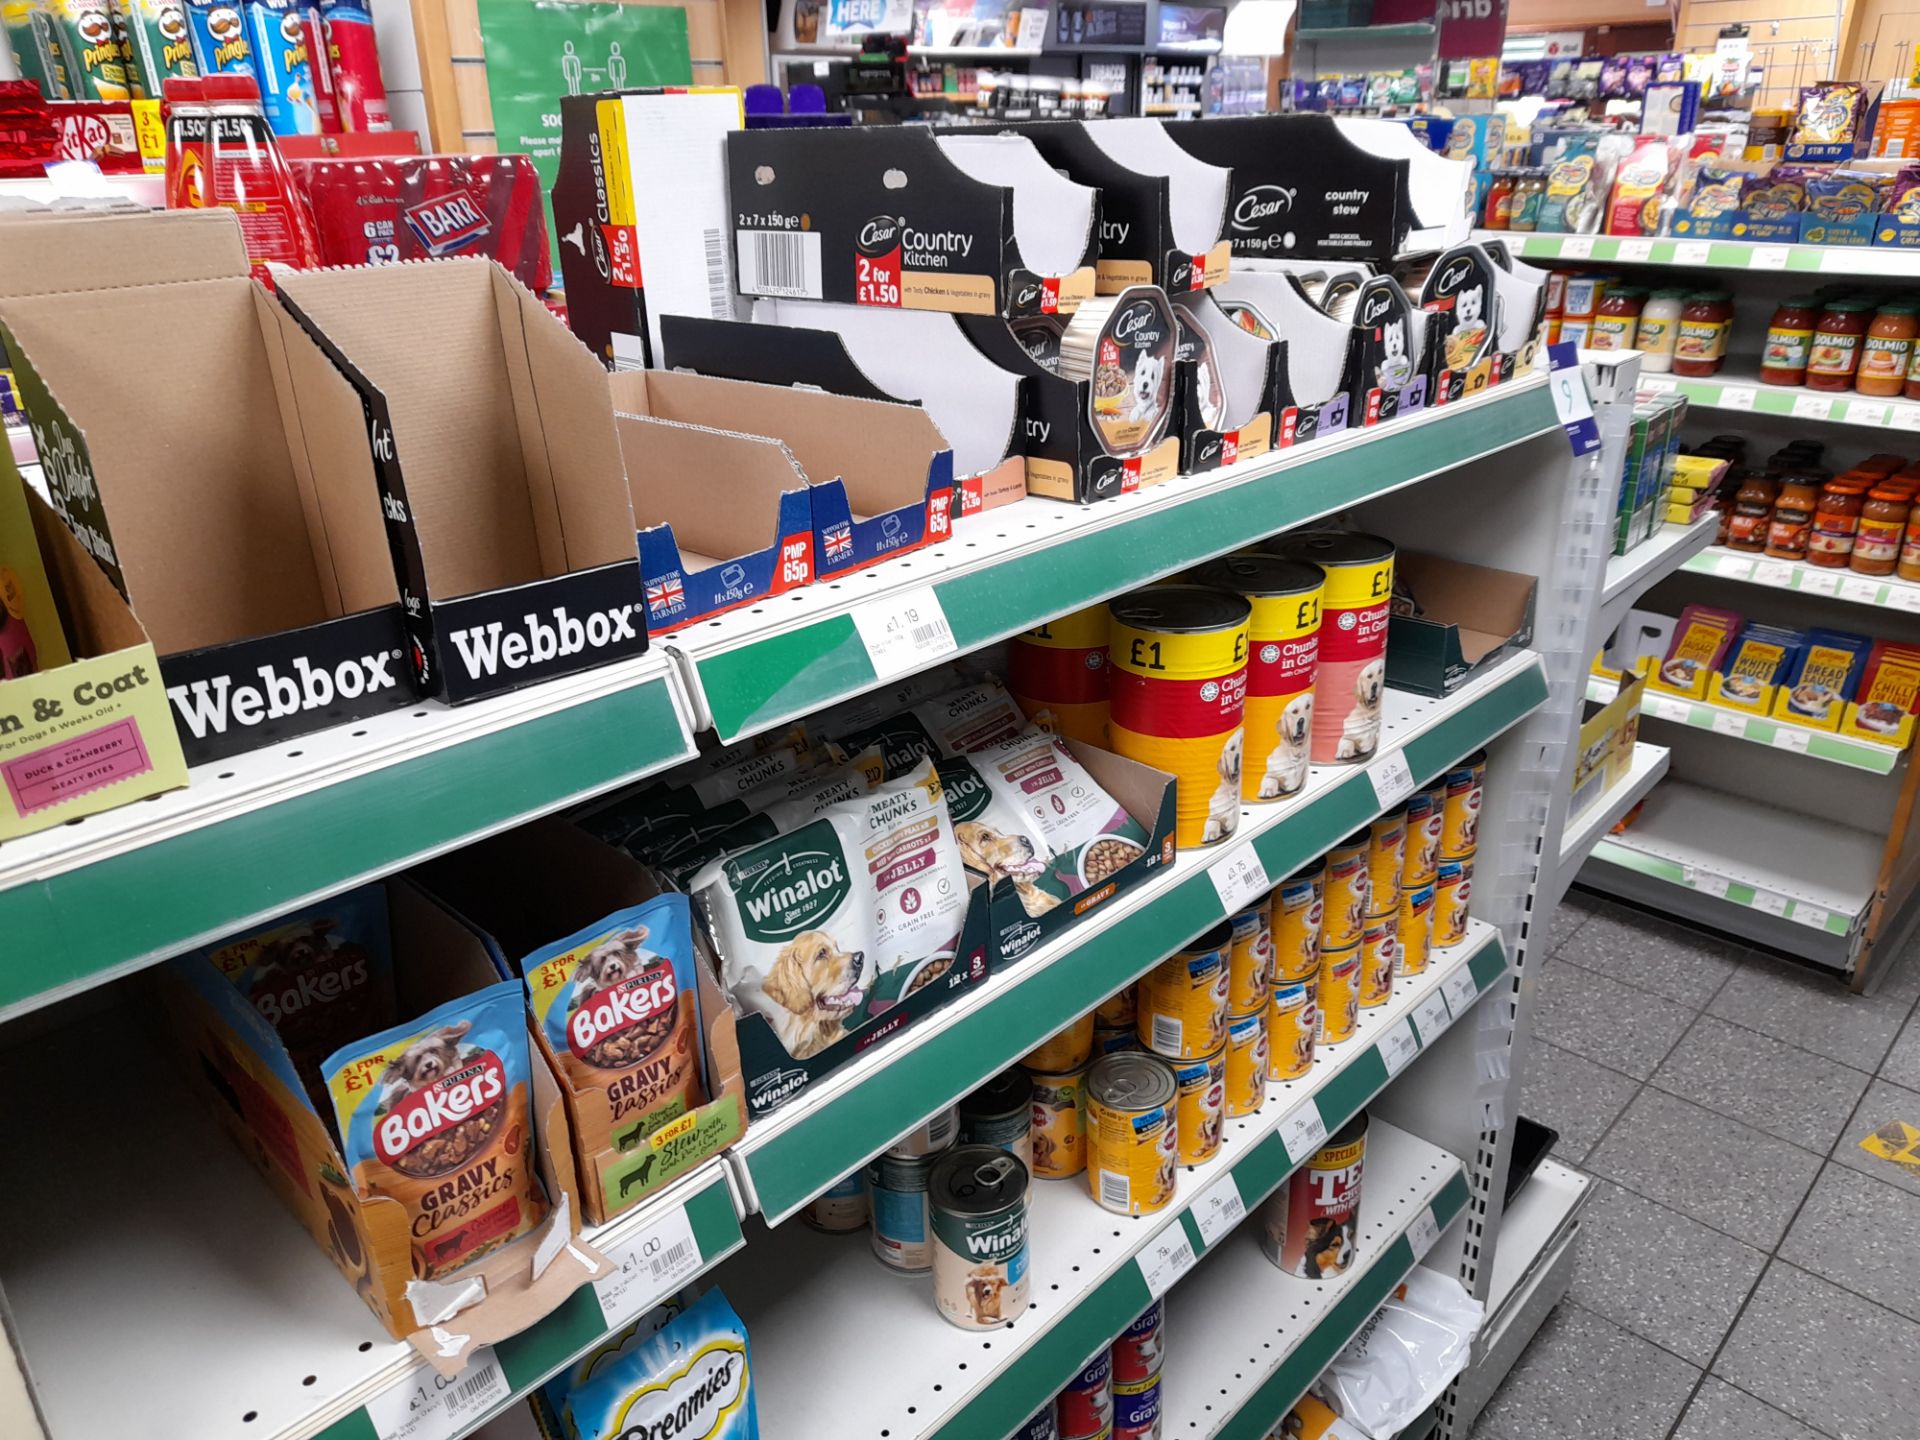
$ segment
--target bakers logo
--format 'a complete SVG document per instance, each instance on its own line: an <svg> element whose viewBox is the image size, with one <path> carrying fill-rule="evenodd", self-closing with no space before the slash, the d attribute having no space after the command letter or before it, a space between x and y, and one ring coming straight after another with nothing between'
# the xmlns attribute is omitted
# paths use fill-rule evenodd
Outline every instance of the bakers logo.
<svg viewBox="0 0 1920 1440"><path fill-rule="evenodd" d="M491 224L469 191L457 190L416 204L403 212L406 223L429 253L436 256L446 254L475 240L489 232Z"/></svg>
<svg viewBox="0 0 1920 1440"><path fill-rule="evenodd" d="M393 688L398 681L389 668L400 651L379 652L340 662L331 669L313 666L305 657L294 657L291 676L270 663L257 668L261 683L236 685L229 674L166 689L177 715L197 740L227 732L230 721L247 727L303 712L327 708L337 702Z"/></svg>
<svg viewBox="0 0 1920 1440"><path fill-rule="evenodd" d="M898 248L905 219L883 215L872 218L862 226L857 241L857 247L860 253L872 256L882 255Z"/></svg>
<svg viewBox="0 0 1920 1440"><path fill-rule="evenodd" d="M506 1069L498 1056L489 1050L477 1054L462 1069L425 1087L402 1096L374 1127L374 1148L379 1157L390 1165L428 1140L475 1117L505 1095Z"/></svg>
<svg viewBox="0 0 1920 1440"><path fill-rule="evenodd" d="M593 993L567 1020L567 1037L573 1053L585 1060L596 1046L666 1012L677 1003L678 990L671 964L662 962L608 990Z"/></svg>
<svg viewBox="0 0 1920 1440"><path fill-rule="evenodd" d="M368 973L365 953L356 946L331 947L321 942L326 952L317 962L279 983L255 985L248 998L262 1017L277 1027L285 1021L314 1007L332 1005L348 997L367 983Z"/></svg>
<svg viewBox="0 0 1920 1440"><path fill-rule="evenodd" d="M637 1391L619 1405L608 1430L609 1440L702 1440L717 1433L746 1397L747 1360L743 1343L728 1338L706 1346L662 1382Z"/></svg>
<svg viewBox="0 0 1920 1440"><path fill-rule="evenodd" d="M1244 231L1255 230L1278 215L1291 212L1296 194L1294 189L1269 184L1252 187L1244 193L1236 203L1231 220L1234 229Z"/></svg>
<svg viewBox="0 0 1920 1440"><path fill-rule="evenodd" d="M523 616L525 632L509 631L498 621L451 632L451 640L470 678L496 675L502 666L514 670L607 647L620 640L638 640L633 605L622 605L589 614L583 621L570 616L565 606L554 607L551 624L534 612Z"/></svg>

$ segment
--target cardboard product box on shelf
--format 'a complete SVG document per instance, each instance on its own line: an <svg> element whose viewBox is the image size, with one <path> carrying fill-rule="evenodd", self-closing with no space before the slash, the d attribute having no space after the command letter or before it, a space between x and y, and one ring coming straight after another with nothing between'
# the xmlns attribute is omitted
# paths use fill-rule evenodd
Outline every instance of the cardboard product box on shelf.
<svg viewBox="0 0 1920 1440"><path fill-rule="evenodd" d="M1360 332L1352 325L1327 314L1309 298L1295 275L1281 270L1259 270L1240 265L1214 293L1214 298L1233 322L1260 338L1283 341L1281 370L1276 388L1276 448L1285 448L1345 430L1353 417L1352 400L1360 381Z"/></svg>
<svg viewBox="0 0 1920 1440"><path fill-rule="evenodd" d="M1353 303L1353 326L1357 333L1355 380L1352 405L1363 426L1377 425L1425 409L1431 397L1441 337L1429 314L1413 305L1397 281L1388 275L1375 275L1364 280Z"/></svg>
<svg viewBox="0 0 1920 1440"><path fill-rule="evenodd" d="M1570 825L1624 779L1632 764L1638 733L1644 680L1631 670L1617 672L1618 689L1614 698L1602 706L1583 700L1585 716L1581 725L1568 819Z"/></svg>
<svg viewBox="0 0 1920 1440"><path fill-rule="evenodd" d="M1545 320L1545 285L1501 265L1477 244L1465 244L1444 252L1429 269L1419 299L1435 332L1438 355L1433 365L1432 403L1447 404L1531 369Z"/></svg>
<svg viewBox="0 0 1920 1440"><path fill-rule="evenodd" d="M1224 312L1212 295L1205 292L1173 297L1180 333L1177 385L1182 474L1227 468L1273 450L1285 383L1287 347L1285 341L1261 340Z"/></svg>
<svg viewBox="0 0 1920 1440"><path fill-rule="evenodd" d="M1403 549L1396 555L1387 654L1387 683L1394 688L1437 697L1451 694L1468 680L1531 644L1538 582L1534 577Z"/></svg>
<svg viewBox="0 0 1920 1440"><path fill-rule="evenodd" d="M875 560L912 552L949 536L951 453L927 413L917 407L686 373L642 371L609 376L634 511L650 630L661 634L811 582L817 573L842 573L847 549ZM887 508L904 495L920 514L890 513L911 542L888 547ZM875 517L881 521L878 540L865 536Z"/></svg>
<svg viewBox="0 0 1920 1440"><path fill-rule="evenodd" d="M1474 223L1475 166L1468 158L1436 152L1400 121L1342 115L1334 117L1342 135L1373 155L1407 161L1408 196L1412 209L1412 220L1404 247L1416 251L1430 251L1465 242Z"/></svg>
<svg viewBox="0 0 1920 1440"><path fill-rule="evenodd" d="M747 1110L735 1024L704 941L695 926L700 1101L692 1106L643 1109L635 1102L649 1067L617 1077L610 1085L585 1085L570 1076L539 1025L534 1026L535 1042L552 1070L565 1105L581 1199L588 1221L601 1225L693 1169L711 1162L739 1138L746 1124ZM662 892L649 869L566 821L550 817L483 841L420 867L411 877L479 932L501 968L518 981L524 958L619 911L645 903Z"/></svg>
<svg viewBox="0 0 1920 1440"><path fill-rule="evenodd" d="M407 631L409 660L418 689L458 704L642 654L648 642L633 523L604 370L548 309L491 260L449 259L370 269L292 272L280 278L279 298L358 392Z"/></svg>
<svg viewBox="0 0 1920 1440"><path fill-rule="evenodd" d="M727 137L727 177L739 293L877 307L1013 317L1070 311L1092 294L1099 243L1099 192L1060 176L1025 139L1011 134L934 134L920 127L741 131Z"/></svg>
<svg viewBox="0 0 1920 1440"><path fill-rule="evenodd" d="M336 1121L318 1114L294 1056L266 1016L214 961L220 945L179 957L156 971L158 988L189 1068L215 1116L393 1337L408 1341L442 1373L455 1373L476 1349L519 1332L556 1308L574 1290L605 1271L609 1262L580 1238L573 1146L565 1102L544 1055L529 1033L531 1147L548 1213L535 1229L440 1276L422 1280L407 1204L393 1194L362 1195L336 1137ZM379 883L388 921L396 1016L424 1016L445 1003L497 984L504 978L483 943L466 925L404 879ZM317 920L300 930L310 943L339 947ZM365 1031L371 1037L388 1027L375 1020Z"/></svg>
<svg viewBox="0 0 1920 1440"><path fill-rule="evenodd" d="M250 281L236 247L233 277L19 297L0 302L0 340L11 355L54 506L132 606L162 658L160 669L187 760L205 764L414 702L403 659L404 635L357 398L335 370L264 289ZM166 404L157 405L101 372L100 356L117 356L116 376L164 377Z"/></svg>
<svg viewBox="0 0 1920 1440"><path fill-rule="evenodd" d="M1875 638L1853 698L1848 702L1839 731L1843 734L1902 749L1912 741L1915 725L1914 707L1920 704L1920 647Z"/></svg>
<svg viewBox="0 0 1920 1440"><path fill-rule="evenodd" d="M561 151L552 198L569 326L609 369L658 367L663 353L660 319L672 313L722 319L744 318L745 303L736 296L724 162L726 136L744 126L740 93L735 87L649 89L560 97Z"/></svg>
<svg viewBox="0 0 1920 1440"><path fill-rule="evenodd" d="M951 451L955 512L962 518L1019 499L1026 491L1023 461L1019 451L1023 398L1019 377L990 362L961 332L959 318L927 312L887 314L848 306L785 302L760 302L753 325L670 315L663 320L667 366L729 379L826 391L832 395L922 407ZM864 565L928 541L928 532L915 516L902 469L882 494L855 499L853 528L816 550L816 576ZM816 504L816 534L822 534L825 511Z"/></svg>

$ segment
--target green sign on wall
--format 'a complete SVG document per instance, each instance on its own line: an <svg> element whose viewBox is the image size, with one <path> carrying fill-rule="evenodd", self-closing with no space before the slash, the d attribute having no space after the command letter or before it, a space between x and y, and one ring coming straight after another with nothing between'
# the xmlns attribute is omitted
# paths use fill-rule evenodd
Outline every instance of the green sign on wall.
<svg viewBox="0 0 1920 1440"><path fill-rule="evenodd" d="M501 153L525 152L532 157L548 207L547 216L556 282L559 274L557 239L548 197L557 172L561 140L560 97L635 87L692 84L692 74L686 14L681 8L644 4L590 3L586 0L478 0L497 147Z"/></svg>

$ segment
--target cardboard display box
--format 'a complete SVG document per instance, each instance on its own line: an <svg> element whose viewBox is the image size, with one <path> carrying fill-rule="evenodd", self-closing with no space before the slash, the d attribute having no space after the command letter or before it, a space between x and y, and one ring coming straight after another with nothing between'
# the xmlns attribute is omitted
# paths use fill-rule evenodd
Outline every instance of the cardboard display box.
<svg viewBox="0 0 1920 1440"><path fill-rule="evenodd" d="M535 1039L528 1038L537 1165L550 1202L549 1217L535 1231L436 1280L415 1281L407 1206L390 1196L360 1197L332 1130L314 1110L291 1056L272 1027L202 951L179 957L157 971L161 996L204 1096L241 1148L394 1338L407 1340L447 1374L463 1366L473 1349L519 1332L556 1308L573 1290L606 1271L607 1261L576 1235L553 1256L542 1255L551 1234L578 1232L573 1145L560 1089ZM416 1016L503 978L479 937L419 890L401 879L384 882L391 928L399 1015ZM455 1338L437 1323L458 1316Z"/></svg>
<svg viewBox="0 0 1920 1440"><path fill-rule="evenodd" d="M233 230L232 277L18 297L0 303L0 341L10 353L55 508L132 606L155 645L186 758L198 765L414 702L402 664L403 632L358 401L340 376L264 289L250 281ZM166 404L151 404L135 378L166 377Z"/></svg>
<svg viewBox="0 0 1920 1440"><path fill-rule="evenodd" d="M1531 267L1504 265L1479 244L1464 244L1443 253L1430 268L1421 291L1421 305L1436 336L1432 375L1432 403L1444 405L1531 370L1544 328L1546 300L1544 277Z"/></svg>
<svg viewBox="0 0 1920 1440"><path fill-rule="evenodd" d="M1326 313L1309 298L1296 276L1288 270L1240 266L1214 293L1221 304L1244 305L1264 320L1266 334L1285 343L1275 397L1277 422L1274 447L1285 448L1344 430L1350 422L1353 395L1359 385L1360 335L1355 327Z"/></svg>
<svg viewBox="0 0 1920 1440"><path fill-rule="evenodd" d="M1394 594L1387 649L1387 682L1391 687L1431 696L1446 696L1502 659L1531 644L1538 580L1534 577L1403 550L1395 557Z"/></svg>
<svg viewBox="0 0 1920 1440"><path fill-rule="evenodd" d="M479 931L501 969L525 987L519 961L543 946L593 924L598 919L654 898L661 889L646 867L566 821L550 817L491 838L423 866L414 874L420 884ZM550 1054L547 1060L565 1105L582 1203L590 1223L602 1224L701 1164L718 1163L719 1153L738 1139L746 1125L746 1101L733 1016L714 978L715 969L696 925L694 930L700 985L698 1003L707 1101L650 1131L622 1112L621 1097L602 1086L580 1091ZM535 1026L535 1046L545 1054L548 1039Z"/></svg>
<svg viewBox="0 0 1920 1440"><path fill-rule="evenodd" d="M1176 376L1177 420L1183 475L1222 469L1269 452L1273 448L1287 361L1287 342L1256 337L1221 310L1214 296L1201 294L1174 298L1181 334ZM1218 386L1219 405L1211 416L1202 394Z"/></svg>
<svg viewBox="0 0 1920 1440"><path fill-rule="evenodd" d="M659 371L618 373L609 378L637 523L650 630L662 633L848 569L863 552L870 563L939 542L950 534L951 455L930 418L916 407L697 375Z"/></svg>
<svg viewBox="0 0 1920 1440"><path fill-rule="evenodd" d="M1427 313L1414 307L1396 280L1386 274L1366 278L1356 295L1353 312L1356 342L1352 406L1364 426L1374 426L1426 408L1439 352L1439 332Z"/></svg>
<svg viewBox="0 0 1920 1440"><path fill-rule="evenodd" d="M1586 712L1581 728L1567 821L1570 825L1625 779L1632 762L1637 740L1644 679L1630 670L1608 677L1617 679L1619 687L1613 700L1602 706L1583 701Z"/></svg>
<svg viewBox="0 0 1920 1440"><path fill-rule="evenodd" d="M491 260L449 259L370 269L292 272L281 278L278 296L358 392L399 588L415 684L457 704L638 655L648 647L634 527L603 369L550 311Z"/></svg>

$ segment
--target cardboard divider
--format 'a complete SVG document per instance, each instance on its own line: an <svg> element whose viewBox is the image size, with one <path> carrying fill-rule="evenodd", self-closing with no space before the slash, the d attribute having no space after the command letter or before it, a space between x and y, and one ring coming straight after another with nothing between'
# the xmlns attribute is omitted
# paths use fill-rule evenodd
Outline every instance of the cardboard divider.
<svg viewBox="0 0 1920 1440"><path fill-rule="evenodd" d="M1365 426L1377 425L1426 407L1438 355L1439 327L1428 323L1430 315L1415 306L1392 276L1378 275L1368 278L1357 293L1352 321L1359 337L1352 406Z"/></svg>
<svg viewBox="0 0 1920 1440"><path fill-rule="evenodd" d="M1473 223L1474 165L1469 159L1451 158L1432 149L1406 125L1398 121L1358 117L1339 116L1334 119L1344 137L1373 154L1408 162L1408 192L1414 217L1403 248L1434 250L1465 241Z"/></svg>
<svg viewBox="0 0 1920 1440"><path fill-rule="evenodd" d="M1041 284L1052 279L1052 309L1060 309L1060 277L1073 277L1077 286L1090 249L1097 253L1100 192L1096 187L1075 181L1051 166L1025 136L976 132L941 133L935 140L944 156L973 179L1012 190L1012 238L1025 266ZM1018 313L1027 304L1016 294L1011 307ZM1038 302L1042 310L1049 308L1045 300Z"/></svg>
<svg viewBox="0 0 1920 1440"><path fill-rule="evenodd" d="M1263 316L1275 335L1285 340L1284 361L1277 387L1278 423L1275 445L1280 448L1344 430L1349 422L1353 391L1358 379L1359 333L1355 328L1326 314L1307 297L1295 274L1240 265L1215 292L1217 302L1249 304Z"/></svg>
<svg viewBox="0 0 1920 1440"><path fill-rule="evenodd" d="M451 259L363 269L292 272L280 282L279 298L352 384L362 403L418 688L457 704L629 657L647 649L632 516L603 368L544 306L492 261ZM458 366L422 363L422 341L429 336L438 351L463 357Z"/></svg>
<svg viewBox="0 0 1920 1440"><path fill-rule="evenodd" d="M411 1341L430 1362L449 1372L463 1365L474 1347L516 1333L552 1311L575 1289L608 1269L608 1261L576 1237L539 1275L535 1257L552 1226L578 1227L572 1136L547 1061L531 1034L528 1040L537 1163L550 1208L536 1230L432 1282L416 1281L407 1206L391 1196L360 1197L329 1122L318 1115L277 1032L201 951L178 957L155 972L157 988L189 1067L216 1117L392 1336ZM415 1016L503 979L482 941L468 927L404 879L384 881L392 934L398 1014ZM423 1314L471 1286L473 1302L458 1309L458 1347L451 1347Z"/></svg>
<svg viewBox="0 0 1920 1440"><path fill-rule="evenodd" d="M1395 688L1438 697L1447 696L1478 674L1532 642L1538 581L1536 577L1401 549L1395 559L1393 612L1390 621L1386 683Z"/></svg>
<svg viewBox="0 0 1920 1440"><path fill-rule="evenodd" d="M653 899L662 889L650 871L630 857L561 819L547 818L488 839L417 869L413 878L479 933L500 969L524 985L518 964L523 957L608 915ZM704 1102L650 1131L643 1131L622 1083L577 1089L535 1026L534 1041L544 1058L574 1146L567 1160L581 1179L578 1191L588 1221L601 1225L688 1172L716 1158L744 1132L747 1110L733 1015L714 978L717 971L696 926L695 937Z"/></svg>
<svg viewBox="0 0 1920 1440"><path fill-rule="evenodd" d="M1246 330L1222 310L1212 294L1203 293L1175 298L1184 331L1190 325L1205 336L1205 360L1182 355L1177 379L1183 474L1227 467L1273 449L1287 349L1285 342L1264 340ZM1210 425L1200 397L1206 386L1216 383L1221 387L1225 413L1219 423ZM1190 338L1183 334L1183 351ZM1211 378L1203 366L1212 366Z"/></svg>
<svg viewBox="0 0 1920 1440"><path fill-rule="evenodd" d="M1433 371L1433 404L1447 404L1531 369L1545 318L1545 286L1533 286L1497 264L1478 244L1468 243L1444 252L1429 270L1420 296L1439 349Z"/></svg>

